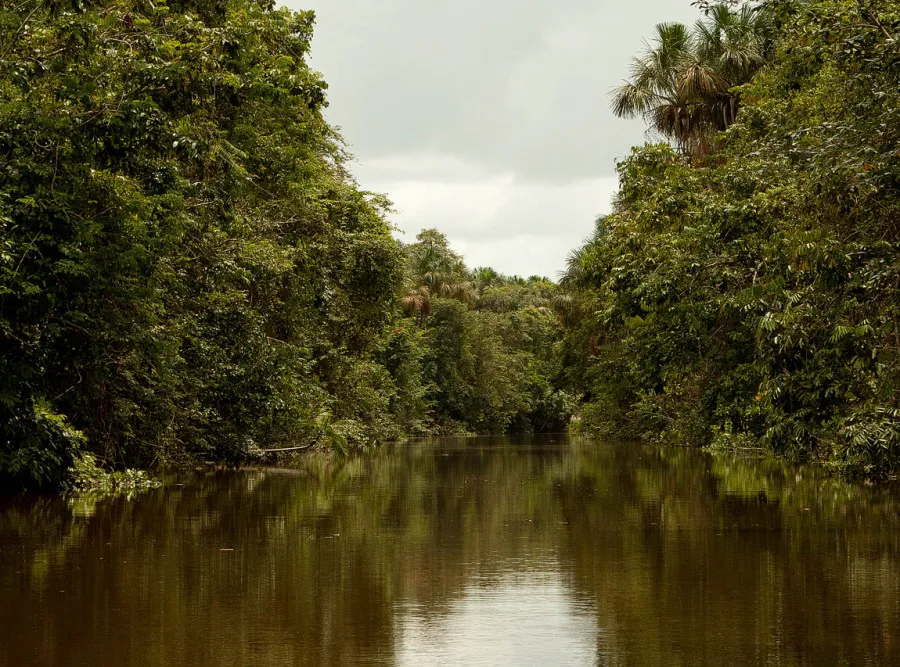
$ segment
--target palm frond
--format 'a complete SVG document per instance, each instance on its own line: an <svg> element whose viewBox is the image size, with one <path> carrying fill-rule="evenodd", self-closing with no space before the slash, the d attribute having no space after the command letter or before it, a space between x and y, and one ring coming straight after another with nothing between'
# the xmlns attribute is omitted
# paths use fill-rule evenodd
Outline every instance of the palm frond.
<svg viewBox="0 0 900 667"><path fill-rule="evenodd" d="M700 60L696 60L679 71L676 87L679 97L689 100L701 100L723 92L727 89L727 84L714 67Z"/></svg>
<svg viewBox="0 0 900 667"><path fill-rule="evenodd" d="M656 98L656 96L652 91L645 88L641 88L630 82L624 82L623 84L615 88L612 100L612 110L615 115L619 117L631 118L645 113L652 105Z"/></svg>
<svg viewBox="0 0 900 667"><path fill-rule="evenodd" d="M656 26L654 36L639 56L632 60L629 79L612 91L612 110L619 117L642 116L655 131L673 140L683 153L697 158L713 148L713 133L725 129L735 121L739 100L731 89L748 81L765 62L771 40L770 13L745 6L735 9L725 3L712 6L705 16L690 29L679 23L661 23Z"/></svg>

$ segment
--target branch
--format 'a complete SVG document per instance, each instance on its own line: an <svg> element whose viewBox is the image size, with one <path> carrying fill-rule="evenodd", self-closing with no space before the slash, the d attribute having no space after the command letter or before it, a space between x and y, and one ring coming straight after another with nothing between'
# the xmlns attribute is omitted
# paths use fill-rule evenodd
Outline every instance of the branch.
<svg viewBox="0 0 900 667"><path fill-rule="evenodd" d="M31 11L25 18L10 39L10 44L4 50L0 56L0 60L4 60L9 53L14 48L15 43L23 29L27 26L28 22L41 6L41 2L36 2L34 7Z"/></svg>
<svg viewBox="0 0 900 667"><path fill-rule="evenodd" d="M270 453L283 452L298 451L307 449L311 447L315 444L315 441L306 445L300 446L290 447L284 448L262 449L257 450L258 452L263 453Z"/></svg>

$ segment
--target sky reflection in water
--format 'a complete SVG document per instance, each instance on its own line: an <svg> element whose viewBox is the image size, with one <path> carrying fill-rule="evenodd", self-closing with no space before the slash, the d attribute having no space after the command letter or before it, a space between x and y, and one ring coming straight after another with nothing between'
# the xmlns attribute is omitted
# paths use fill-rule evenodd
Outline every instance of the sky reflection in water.
<svg viewBox="0 0 900 667"><path fill-rule="evenodd" d="M302 469L255 470L183 476L134 501L73 502L27 498L0 501L0 665L351 664L419 665L746 664L900 664L900 526L897 491L825 479L813 469L693 451L555 439L436 440L384 449L373 456L332 462L314 460Z"/></svg>

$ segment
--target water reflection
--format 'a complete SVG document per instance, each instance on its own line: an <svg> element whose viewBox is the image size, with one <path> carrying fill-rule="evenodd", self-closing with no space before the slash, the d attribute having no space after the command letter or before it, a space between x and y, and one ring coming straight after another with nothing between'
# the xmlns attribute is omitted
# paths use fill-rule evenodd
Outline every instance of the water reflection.
<svg viewBox="0 0 900 667"><path fill-rule="evenodd" d="M435 613L433 609L410 603L399 605L396 659L398 665L418 666L443 665L557 665L589 665L593 663L596 644L596 615L590 602L577 605L555 571L512 571L498 577L472 583L458 598L451 601L441 613Z"/></svg>
<svg viewBox="0 0 900 667"><path fill-rule="evenodd" d="M16 499L0 506L0 665L347 664L639 664L767 663L776 665L900 663L900 527L897 492L825 480L813 470L693 451L566 441L475 439L418 443L336 463L317 461L302 469L223 472L176 480L136 501L71 506L58 501Z"/></svg>

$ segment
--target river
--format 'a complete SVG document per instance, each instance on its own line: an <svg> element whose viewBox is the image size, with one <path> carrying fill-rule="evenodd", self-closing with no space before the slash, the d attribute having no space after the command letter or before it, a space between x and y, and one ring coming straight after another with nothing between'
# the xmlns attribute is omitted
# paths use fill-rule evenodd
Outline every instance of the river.
<svg viewBox="0 0 900 667"><path fill-rule="evenodd" d="M96 500L22 497L0 500L0 665L552 665L877 665L900 664L900 496L897 490L838 481L811 467L687 449L604 443L561 437L437 439L385 447L370 455L330 461L313 457L301 467L205 472L167 477L165 486L132 499Z"/></svg>

